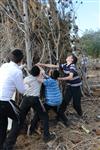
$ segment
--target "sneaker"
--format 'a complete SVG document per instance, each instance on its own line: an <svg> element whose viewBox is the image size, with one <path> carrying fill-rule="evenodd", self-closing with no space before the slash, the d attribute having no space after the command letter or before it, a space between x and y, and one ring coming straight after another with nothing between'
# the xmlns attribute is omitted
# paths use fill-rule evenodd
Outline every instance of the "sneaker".
<svg viewBox="0 0 100 150"><path fill-rule="evenodd" d="M46 143L50 141L55 139L56 137L57 136L53 133L50 133L48 136L44 136L43 140L45 141L43 142L47 142Z"/></svg>
<svg viewBox="0 0 100 150"><path fill-rule="evenodd" d="M65 127L69 127L70 126L70 122L68 121L59 120L59 122L61 122Z"/></svg>
<svg viewBox="0 0 100 150"><path fill-rule="evenodd" d="M62 123L63 124L67 127L69 127L70 123L67 118L68 117L64 118L59 117L59 119L57 116L57 121Z"/></svg>

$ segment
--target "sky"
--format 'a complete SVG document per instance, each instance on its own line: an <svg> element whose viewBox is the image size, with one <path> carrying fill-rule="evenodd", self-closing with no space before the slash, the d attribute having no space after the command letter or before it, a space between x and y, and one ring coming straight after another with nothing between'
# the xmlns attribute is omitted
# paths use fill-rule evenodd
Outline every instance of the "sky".
<svg viewBox="0 0 100 150"><path fill-rule="evenodd" d="M100 29L100 0L82 0L83 2L83 4L79 6L79 7L76 12L76 16L77 16L76 22L79 28L79 35L81 36L87 28L89 30L91 29L95 31L98 31L96 30ZM77 0L79 1L81 0Z"/></svg>

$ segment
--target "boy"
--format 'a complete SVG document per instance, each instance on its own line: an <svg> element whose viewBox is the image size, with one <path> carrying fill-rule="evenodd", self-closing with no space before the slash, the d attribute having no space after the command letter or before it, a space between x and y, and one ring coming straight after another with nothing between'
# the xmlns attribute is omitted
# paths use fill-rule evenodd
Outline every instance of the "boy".
<svg viewBox="0 0 100 150"><path fill-rule="evenodd" d="M65 126L68 126L68 120L64 114L65 113L60 114L59 111L60 106L62 102L62 95L60 90L58 81L57 80L59 76L59 72L58 70L54 70L50 72L50 76L46 76L46 79L44 79L40 82L43 82L45 89L45 99L44 106L47 112L51 109L52 109L56 112L57 116L57 120L58 119L60 118ZM31 135L32 133L32 131L33 133L35 129L38 121L39 120L38 115L39 114L35 114L34 118L31 123L30 132Z"/></svg>
<svg viewBox="0 0 100 150"><path fill-rule="evenodd" d="M80 117L81 116L82 116L81 100L81 89L80 87L82 84L80 77L79 78L77 67L76 69L77 57L75 55L71 54L72 55L69 55L66 59L67 64L64 64L60 65L61 68L65 74L65 77L58 78L60 79L58 80L66 81L67 84L66 84L64 96L63 102L61 106L60 110L62 113L65 112L66 108L69 104L69 103L71 100L72 98L73 100L73 106L76 111Z"/></svg>
<svg viewBox="0 0 100 150"><path fill-rule="evenodd" d="M66 81L66 85L65 90L64 97L63 101L59 110L60 112L58 113L63 114L66 110L66 109L69 104L69 103L73 97L73 106L74 108L77 112L79 116L82 116L81 100L81 89L80 87L82 84L81 80L78 74L77 67L76 69L77 57L73 54L69 55L66 59L66 63L64 64L59 65L61 66L49 64L38 64L41 66L49 67L54 68L58 68L60 67L65 74L65 77L61 77L57 79L59 80Z"/></svg>

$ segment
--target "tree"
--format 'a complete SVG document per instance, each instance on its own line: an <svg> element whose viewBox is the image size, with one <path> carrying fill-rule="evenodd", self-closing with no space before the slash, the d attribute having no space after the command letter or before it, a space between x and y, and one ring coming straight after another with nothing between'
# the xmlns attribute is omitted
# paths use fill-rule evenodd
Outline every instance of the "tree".
<svg viewBox="0 0 100 150"><path fill-rule="evenodd" d="M72 41L74 44L76 39L75 35L78 30L78 28L75 23L75 13L72 0L66 0L68 1L61 0L57 1L57 0L48 1L40 0L25 0L21 1L17 0L1 0L0 3L0 15L1 13L0 21L1 19L0 26L0 48L1 52L5 51L6 52L16 47L18 47L22 49L26 49L25 53L27 59L28 69L30 69L33 60L34 63L40 61L47 63L57 63L59 58L60 62L63 58L65 58L68 51L72 51L71 44L72 46ZM74 25L73 23L74 20Z"/></svg>
<svg viewBox="0 0 100 150"><path fill-rule="evenodd" d="M25 35L25 39L26 49L27 65L28 69L30 70L32 66L32 56L31 47L30 34L30 29L29 31L30 27L29 21L28 8L28 1L27 0L23 0L23 5L24 19Z"/></svg>
<svg viewBox="0 0 100 150"><path fill-rule="evenodd" d="M100 57L100 30L95 32L93 31L86 31L83 36L82 36L80 40L81 40L81 44L83 49L85 49L88 54L96 58L99 57Z"/></svg>

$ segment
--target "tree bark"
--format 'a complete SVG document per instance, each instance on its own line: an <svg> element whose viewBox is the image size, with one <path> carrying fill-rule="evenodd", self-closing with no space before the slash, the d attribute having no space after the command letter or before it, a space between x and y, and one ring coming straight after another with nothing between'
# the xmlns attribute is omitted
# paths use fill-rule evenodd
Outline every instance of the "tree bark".
<svg viewBox="0 0 100 150"><path fill-rule="evenodd" d="M31 45L30 36L29 25L30 27L29 22L28 8L28 0L23 0L23 5L24 19L25 35L25 40L26 50L26 54L27 64L28 70L30 70L32 66L32 58Z"/></svg>

